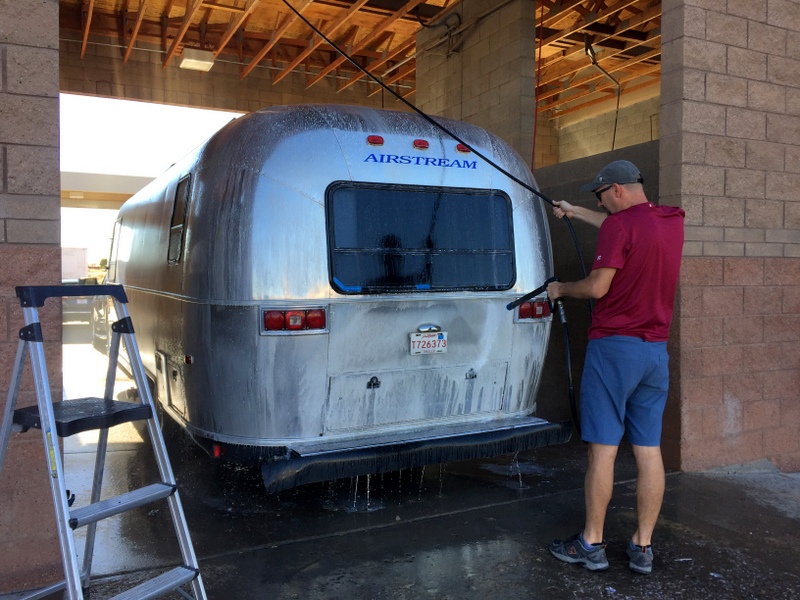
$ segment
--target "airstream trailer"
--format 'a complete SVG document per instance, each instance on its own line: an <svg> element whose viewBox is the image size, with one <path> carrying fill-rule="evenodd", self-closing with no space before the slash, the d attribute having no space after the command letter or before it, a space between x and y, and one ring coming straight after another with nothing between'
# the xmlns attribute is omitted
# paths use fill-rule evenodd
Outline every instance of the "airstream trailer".
<svg viewBox="0 0 800 600"><path fill-rule="evenodd" d="M307 105L265 109L234 120L124 204L116 222L107 280L125 285L141 354L159 406L214 458L261 464L266 490L275 491L311 482L499 454L568 441L571 426L536 417L536 397L552 319L544 295L510 313L505 305L543 282L552 272L551 246L544 208L531 194L475 155L470 146L521 180L535 186L531 173L507 143L477 127L444 119L440 120L468 145L460 144L416 114L348 106Z"/></svg>

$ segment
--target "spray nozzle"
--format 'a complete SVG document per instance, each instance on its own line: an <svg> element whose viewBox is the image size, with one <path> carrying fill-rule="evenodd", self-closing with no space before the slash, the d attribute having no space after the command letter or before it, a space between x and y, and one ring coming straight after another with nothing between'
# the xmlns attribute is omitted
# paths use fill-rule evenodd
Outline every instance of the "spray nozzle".
<svg viewBox="0 0 800 600"><path fill-rule="evenodd" d="M567 325L566 317L564 309L563 300L561 297L551 300L548 296L548 302L550 309L551 313L555 314L556 312L559 314L562 324ZM556 277L552 277L545 282L544 287L545 291L550 282L560 282L560 278Z"/></svg>
<svg viewBox="0 0 800 600"><path fill-rule="evenodd" d="M512 310L519 305L544 292L549 284L555 281L560 281L559 277L551 277L545 281L542 285L507 305L507 310ZM553 309L552 303L550 303L551 313Z"/></svg>

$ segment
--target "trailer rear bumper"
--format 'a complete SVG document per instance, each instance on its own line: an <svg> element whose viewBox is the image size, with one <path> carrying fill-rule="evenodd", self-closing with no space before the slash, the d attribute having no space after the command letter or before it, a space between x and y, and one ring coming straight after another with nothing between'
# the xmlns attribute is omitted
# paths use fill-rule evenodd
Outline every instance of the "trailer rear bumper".
<svg viewBox="0 0 800 600"><path fill-rule="evenodd" d="M325 449L317 447L290 448L286 459L263 463L261 468L263 481L268 494L310 483L423 466L432 464L490 457L540 447L566 443L571 438L572 426L570 422L554 423L532 417L515 421L512 425L484 430L370 444L331 449Z"/></svg>

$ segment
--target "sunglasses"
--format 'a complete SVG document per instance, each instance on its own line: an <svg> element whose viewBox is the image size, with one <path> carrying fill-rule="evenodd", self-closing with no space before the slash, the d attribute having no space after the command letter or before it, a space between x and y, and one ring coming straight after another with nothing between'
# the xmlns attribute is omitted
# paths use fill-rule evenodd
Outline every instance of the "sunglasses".
<svg viewBox="0 0 800 600"><path fill-rule="evenodd" d="M613 184L612 184L605 187L595 190L595 192L594 193L598 201L598 202L602 202L602 197L601 199L602 194L613 187Z"/></svg>

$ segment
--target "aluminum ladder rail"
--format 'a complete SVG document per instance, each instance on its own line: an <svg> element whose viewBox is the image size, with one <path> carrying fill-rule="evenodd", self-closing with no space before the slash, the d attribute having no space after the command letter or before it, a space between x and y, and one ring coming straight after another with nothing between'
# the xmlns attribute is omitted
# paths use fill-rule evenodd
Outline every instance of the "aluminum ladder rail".
<svg viewBox="0 0 800 600"><path fill-rule="evenodd" d="M115 596L113 600L147 600L174 591L191 600L207 600L206 594L162 433L157 423L152 396L141 359L127 307L127 297L121 285L20 286L15 289L23 310L26 326L22 327L0 433L0 472L2 468L11 432L37 428L42 432L50 484L56 516L56 524L65 576L64 581L24 596L25 600L42 598L64 589L69 600L82 600L89 587L96 529L98 521L150 503L166 499L182 556L182 564ZM111 296L119 319L113 324L104 397L77 399L53 403L44 354L42 330L37 312L47 298L65 296ZM146 420L161 482L100 501L109 427L122 423ZM91 502L86 506L71 511L58 438L94 429L99 430ZM121 339L124 343L139 395L140 402L112 401ZM38 406L15 409L24 367L26 350L29 350ZM83 563L79 566L73 530L87 525ZM191 595L181 588L189 583Z"/></svg>

